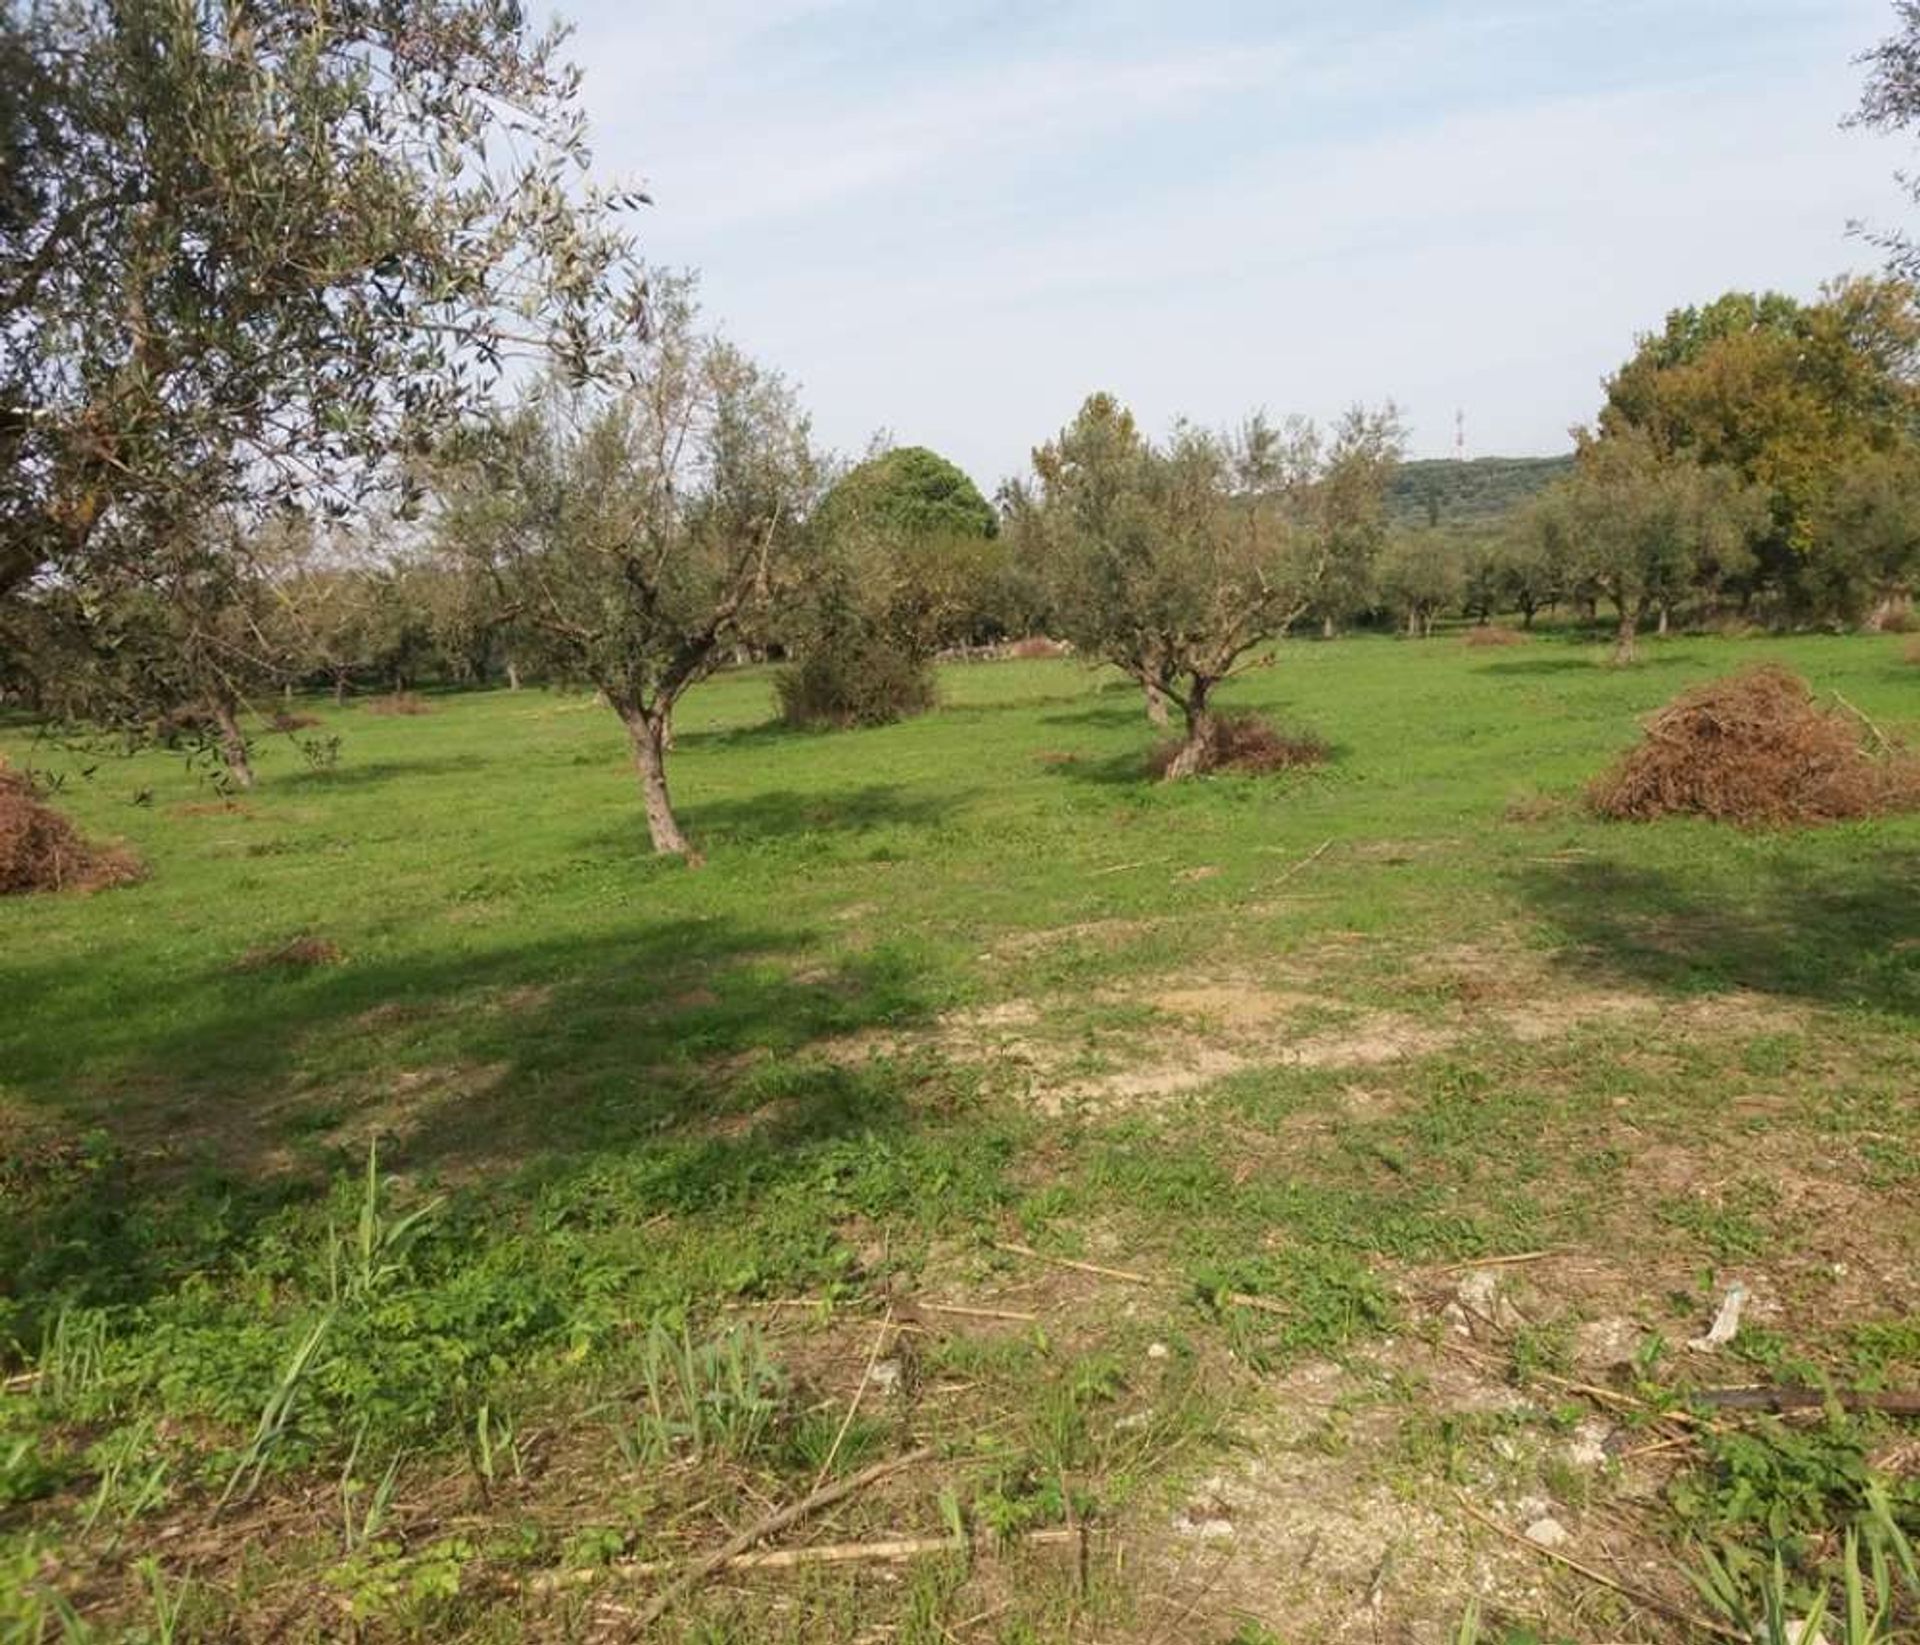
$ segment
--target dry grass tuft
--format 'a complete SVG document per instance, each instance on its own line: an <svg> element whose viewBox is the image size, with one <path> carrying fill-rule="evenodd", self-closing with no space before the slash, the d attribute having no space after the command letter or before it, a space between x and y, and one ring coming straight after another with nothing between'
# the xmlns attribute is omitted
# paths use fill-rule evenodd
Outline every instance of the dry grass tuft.
<svg viewBox="0 0 1920 1645"><path fill-rule="evenodd" d="M343 951L331 941L310 935L301 935L276 944L266 944L249 949L231 968L238 972L257 972L269 970L296 970L316 968L340 963L345 957Z"/></svg>
<svg viewBox="0 0 1920 1645"><path fill-rule="evenodd" d="M0 767L0 894L69 890L92 891L133 883L144 877L144 870L137 857L124 848L94 846L85 841L67 818L44 802L24 774Z"/></svg>
<svg viewBox="0 0 1920 1645"><path fill-rule="evenodd" d="M1516 795L1508 801L1503 812L1504 821L1516 824L1532 824L1552 821L1565 817L1570 807L1565 796L1543 792Z"/></svg>
<svg viewBox="0 0 1920 1645"><path fill-rule="evenodd" d="M397 692L391 694L367 699L363 706L366 713L378 716L422 716L433 712L432 706L423 698L413 692Z"/></svg>
<svg viewBox="0 0 1920 1645"><path fill-rule="evenodd" d="M1527 637L1518 630L1490 625L1478 625L1467 630L1463 637L1463 644L1475 648L1506 647L1526 643Z"/></svg>
<svg viewBox="0 0 1920 1645"><path fill-rule="evenodd" d="M1314 767L1326 763L1332 750L1316 732L1280 729L1254 714L1235 714L1218 716L1214 755L1206 770L1255 774L1269 774L1285 770ZM1156 746L1149 756L1149 773L1161 779L1183 745L1178 739Z"/></svg>
<svg viewBox="0 0 1920 1645"><path fill-rule="evenodd" d="M1685 691L1646 722L1646 740L1591 786L1588 797L1600 815L1618 820L1647 820L1669 815L1699 816L1750 826L1812 824L1920 807L1920 762L1851 713L1819 706L1805 680L1778 665L1767 665Z"/></svg>

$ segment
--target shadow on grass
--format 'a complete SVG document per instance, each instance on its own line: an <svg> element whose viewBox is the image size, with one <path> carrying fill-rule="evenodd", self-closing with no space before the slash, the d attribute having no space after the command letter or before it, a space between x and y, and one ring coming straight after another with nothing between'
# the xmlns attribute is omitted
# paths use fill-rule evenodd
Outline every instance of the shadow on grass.
<svg viewBox="0 0 1920 1645"><path fill-rule="evenodd" d="M1613 862L1583 862L1531 870L1518 881L1531 904L1565 936L1564 967L1671 992L1691 994L1743 989L1920 1018L1920 848L1886 848L1852 861L1780 859L1737 882Z"/></svg>
<svg viewBox="0 0 1920 1645"><path fill-rule="evenodd" d="M480 754L412 759L387 759L356 761L348 748L337 763L316 765L304 763L283 771L275 771L262 778L261 794L265 798L278 788L315 788L344 789L361 788L398 779L455 775L483 770L489 762Z"/></svg>
<svg viewBox="0 0 1920 1645"><path fill-rule="evenodd" d="M700 801L678 807L688 833L700 844L748 843L828 832L863 832L895 826L929 826L950 816L966 803L966 796L951 793L912 795L893 785L871 784L862 787L824 791L770 790L735 799Z"/></svg>
<svg viewBox="0 0 1920 1645"><path fill-rule="evenodd" d="M1618 670L1603 657L1594 655L1584 648L1577 654L1489 660L1481 665L1479 672L1517 677L1555 676L1567 673L1586 671L1602 678L1688 665L1694 659L1668 654L1644 655L1637 661Z"/></svg>
<svg viewBox="0 0 1920 1645"><path fill-rule="evenodd" d="M814 935L715 918L669 920L600 938L517 945L443 959L205 975L178 990L179 1009L125 1031L96 1062L91 1043L35 1038L33 1059L15 1058L8 1095L47 1122L59 1148L39 1157L0 1135L0 1331L31 1341L59 1299L136 1304L249 1252L269 1217L315 1201L379 1137L383 1166L445 1180L510 1217L519 1215L541 1182L618 1181L622 1223L666 1211L707 1212L815 1173L859 1139L908 1139L922 1121L924 1070L823 1048L924 1019L933 1010L915 962L899 949L817 954ZM12 996L41 1013L86 1006L88 979L80 967L33 968Z"/></svg>

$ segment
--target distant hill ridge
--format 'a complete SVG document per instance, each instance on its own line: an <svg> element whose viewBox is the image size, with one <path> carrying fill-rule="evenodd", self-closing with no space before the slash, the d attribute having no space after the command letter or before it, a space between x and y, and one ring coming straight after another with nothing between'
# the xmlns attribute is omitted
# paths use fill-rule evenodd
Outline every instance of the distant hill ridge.
<svg viewBox="0 0 1920 1645"><path fill-rule="evenodd" d="M1484 457L1463 461L1452 459L1423 459L1402 463L1395 473L1389 489L1388 509L1395 522L1423 525L1436 515L1441 523L1496 519L1570 470L1574 459L1570 453L1552 457Z"/></svg>

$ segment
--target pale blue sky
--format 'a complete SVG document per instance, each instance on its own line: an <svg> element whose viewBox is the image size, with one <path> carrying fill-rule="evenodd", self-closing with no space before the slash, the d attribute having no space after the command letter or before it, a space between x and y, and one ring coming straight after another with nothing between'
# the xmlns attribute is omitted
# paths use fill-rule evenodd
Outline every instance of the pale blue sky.
<svg viewBox="0 0 1920 1645"><path fill-rule="evenodd" d="M650 260L700 269L708 311L729 335L797 380L825 442L856 452L877 427L950 454L991 490L1096 387L1117 391L1155 428L1179 414L1224 422L1257 405L1327 417L1355 399L1397 398L1410 416L1415 455L1447 454L1461 406L1472 454L1552 452L1597 407L1601 378L1668 309L1738 285L1811 294L1823 278L1876 260L1845 232L1850 217L1902 222L1901 145L1837 129L1860 86L1854 56L1892 28L1887 0L1466 0L1442 5L1107 1L571 0L601 167L646 184L658 202L637 221Z"/></svg>

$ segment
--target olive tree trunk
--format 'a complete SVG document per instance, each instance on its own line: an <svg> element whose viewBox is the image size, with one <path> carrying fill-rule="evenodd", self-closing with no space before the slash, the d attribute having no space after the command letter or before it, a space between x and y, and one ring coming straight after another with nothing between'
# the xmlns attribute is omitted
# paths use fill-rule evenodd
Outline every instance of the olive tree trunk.
<svg viewBox="0 0 1920 1645"><path fill-rule="evenodd" d="M256 778L251 763L247 739L239 723L235 705L224 699L217 698L210 704L210 712L216 727L219 753L229 778L239 788L249 790L255 786Z"/></svg>
<svg viewBox="0 0 1920 1645"><path fill-rule="evenodd" d="M673 812L667 781L665 756L671 745L671 703L657 703L649 708L628 704L614 704L629 737L635 769L640 783L651 843L656 852L691 858L694 853Z"/></svg>
<svg viewBox="0 0 1920 1645"><path fill-rule="evenodd" d="M1633 664L1637 658L1637 639L1642 613L1642 601L1623 598L1619 603L1619 621L1616 633L1612 662L1617 665Z"/></svg>
<svg viewBox="0 0 1920 1645"><path fill-rule="evenodd" d="M1171 724L1169 702L1165 688L1156 680L1148 679L1142 682L1146 700L1146 712L1149 722L1156 727L1165 728Z"/></svg>
<svg viewBox="0 0 1920 1645"><path fill-rule="evenodd" d="M1212 769L1217 757L1219 728L1217 717L1211 708L1209 699L1213 681L1196 679L1182 705L1186 723L1185 739L1166 769L1163 780L1174 781L1189 778Z"/></svg>

